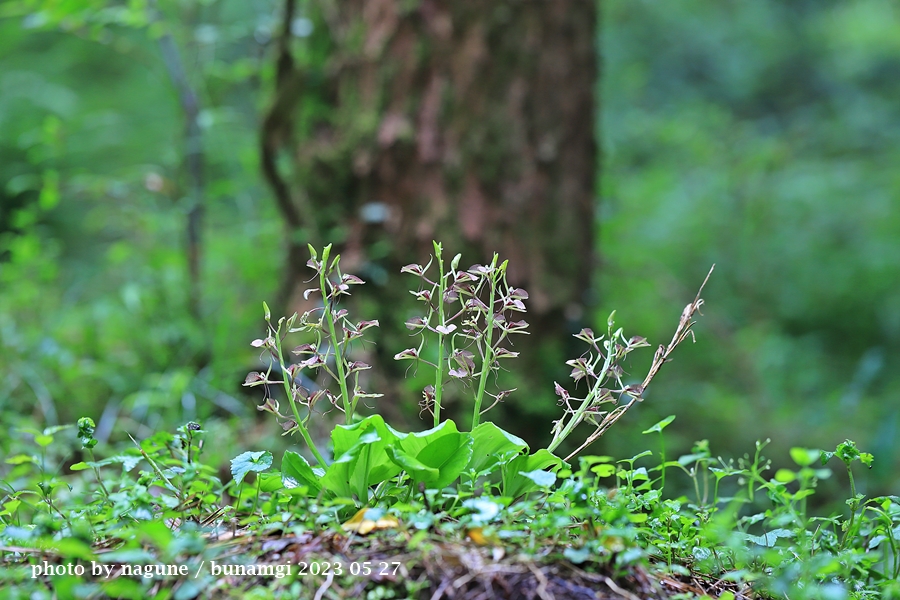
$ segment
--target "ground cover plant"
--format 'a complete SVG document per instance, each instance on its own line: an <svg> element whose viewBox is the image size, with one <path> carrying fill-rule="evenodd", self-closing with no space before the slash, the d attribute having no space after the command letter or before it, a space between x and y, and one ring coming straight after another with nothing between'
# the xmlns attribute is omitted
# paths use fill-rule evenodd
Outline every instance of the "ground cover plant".
<svg viewBox="0 0 900 600"><path fill-rule="evenodd" d="M276 319L265 306L266 335L253 341L269 368L249 373L244 385L262 390L260 410L273 416L283 434L299 442L276 461L270 448L249 448L234 458L227 473L204 461L207 447L215 442L199 423L189 422L174 432L159 431L124 448L101 448L89 415L70 426L14 431L17 451L5 458L0 516L4 598L348 598L695 598L900 598L900 497L866 497L856 486L860 466L871 466L873 457L848 440L831 451L793 448L790 455L797 468L772 471L761 441L752 453L735 459L718 458L705 440L698 440L689 454L672 459L665 452L665 430L675 415L646 428L648 450L631 457L587 455L588 447L637 404L677 346L692 335L693 319L703 304L700 293L684 308L670 343L658 346L644 378L629 374L631 352L650 345L643 337L626 336L610 314L603 334L585 328L576 335L587 351L570 361L572 385L555 384L560 413L547 448L532 449L507 426L490 422L490 410L515 391L498 388L500 369L516 357L515 336L527 335L527 291L507 285L505 261L460 268L461 256L445 261L440 243L428 263L404 266L422 310L405 322L414 343L393 358L434 376L423 391L421 407L429 425L423 431L397 431L377 410L386 399L367 389L370 366L357 357L376 321L352 319L347 296L364 281L341 270L339 256L310 247L311 286L306 295L320 302L309 312ZM850 488L845 510L816 517L807 509L819 481L833 475L828 465L838 465ZM444 417L449 391L466 399L469 418L459 423ZM336 420L328 440L317 439L315 424ZM692 494L672 494L675 480L689 484Z"/></svg>

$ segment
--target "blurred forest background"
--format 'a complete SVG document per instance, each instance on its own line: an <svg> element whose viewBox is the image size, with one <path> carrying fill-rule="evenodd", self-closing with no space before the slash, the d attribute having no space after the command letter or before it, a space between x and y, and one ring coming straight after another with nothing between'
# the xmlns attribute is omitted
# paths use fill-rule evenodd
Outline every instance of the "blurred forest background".
<svg viewBox="0 0 900 600"><path fill-rule="evenodd" d="M533 354L504 413L487 417L537 443L558 411L551 383L568 377L563 362L579 349L566 340L583 325L602 330L611 309L627 333L665 344L711 264L716 262L695 344L682 345L643 402L592 449L626 458L656 443L640 432L670 413L678 416L667 430L669 454L708 439L715 455L752 453L754 441L771 437L767 455L783 463L788 447L832 447L846 437L875 455L866 493L897 491L900 470L900 8L890 0L604 0L566 2L584 28L535 54L515 51L553 2L397 2L399 22L437 22L430 44L409 45L413 75L384 73L371 64L334 66L356 34L351 26L336 40L344 11L379 20L362 2L9 0L0 5L0 419L10 428L72 422L82 415L98 420L98 438L119 441L198 418L217 440L213 449L223 462L251 446L276 444L276 427L253 406L262 400L240 388L259 354L248 343L263 332L262 300L296 310L294 285L302 283L306 241L342 245L350 270L371 282L356 293L361 318L381 318L383 330L403 322L396 285L414 285L398 273L397 247L426 262L428 246L409 244L401 233L376 237L359 232L366 223L386 220L384 202L355 203L372 172L409 170L443 194L427 167L402 153L421 125L365 105L366 76L406 81L390 93L429 102L429 68L455 73L440 85L472 109L446 130L461 133L479 166L508 165L526 144L504 120L506 105L486 105L463 94L465 68L440 62L456 54L430 10L443 4L460 31L484 31L505 53L459 51L479 57L478 70L468 76L496 83L498 95L516 87L515 75L564 50L573 60L562 72L593 77L555 81L522 104L537 114L546 106L577 125L579 146L536 140L532 155L558 169L563 183L499 188L522 200L530 220L501 215L507 233L491 237L490 189L463 194L472 204L446 205L424 234L468 251L464 263L493 248L528 272L536 254L559 279L532 277ZM422 382L393 383L388 408L415 422ZM571 216L554 223L560 230L532 231L546 210ZM465 212L462 234L441 225L441 214ZM376 158L357 152L374 134L383 150ZM641 378L653 350L633 360L631 372ZM404 338L384 334L379 360ZM362 109L346 102L336 107L331 84L342 98L362 96ZM458 172L456 187L468 191L470 172ZM569 186L566 169L589 172ZM510 174L475 171L481 182ZM321 124L343 131L338 144ZM404 373L380 360L390 378Z"/></svg>

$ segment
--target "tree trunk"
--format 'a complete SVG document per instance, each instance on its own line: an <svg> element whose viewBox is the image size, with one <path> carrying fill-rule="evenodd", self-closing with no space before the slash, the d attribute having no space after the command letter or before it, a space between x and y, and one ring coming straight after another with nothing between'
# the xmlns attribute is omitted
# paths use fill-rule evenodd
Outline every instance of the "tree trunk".
<svg viewBox="0 0 900 600"><path fill-rule="evenodd" d="M324 4L315 34L329 37L328 63L320 77L301 66L280 85L297 93L293 116L300 119L282 139L301 131L294 154L296 183L290 199L300 217L286 219L295 230L288 275L291 285L301 286L308 275L300 245L309 239L338 245L345 270L367 279L366 299L375 296L383 330L406 333L401 325L408 315L398 308L409 295L398 271L403 264L427 261L434 240L442 241L448 258L462 251L464 265L489 261L494 251L509 262L509 282L530 292L528 319L532 335L516 347L532 356L517 366L550 394L558 365L546 366L547 348L565 346L587 302L594 261L594 186L597 163L593 94L597 76L595 46L597 11L595 0L420 0L345 0ZM318 97L330 108L319 117L309 117L312 97ZM294 21L292 0L287 0L286 24ZM571 357L559 352L548 352L560 361ZM281 137L264 135L274 146Z"/></svg>

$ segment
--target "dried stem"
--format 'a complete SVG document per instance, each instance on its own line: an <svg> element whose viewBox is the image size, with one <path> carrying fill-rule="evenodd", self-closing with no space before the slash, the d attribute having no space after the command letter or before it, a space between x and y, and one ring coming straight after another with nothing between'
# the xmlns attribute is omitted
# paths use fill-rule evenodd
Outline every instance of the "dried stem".
<svg viewBox="0 0 900 600"><path fill-rule="evenodd" d="M633 395L629 394L631 398L628 403L617 407L608 413L598 425L595 431L587 438L583 444L565 458L567 462L599 438L614 424L636 403L642 400L643 393L677 346L689 336L693 337L692 326L694 325L693 314L698 313L704 302L700 296L716 265L712 266L700 287L694 300L684 308L676 330L668 346L659 345L650 368L640 387L641 393Z"/></svg>

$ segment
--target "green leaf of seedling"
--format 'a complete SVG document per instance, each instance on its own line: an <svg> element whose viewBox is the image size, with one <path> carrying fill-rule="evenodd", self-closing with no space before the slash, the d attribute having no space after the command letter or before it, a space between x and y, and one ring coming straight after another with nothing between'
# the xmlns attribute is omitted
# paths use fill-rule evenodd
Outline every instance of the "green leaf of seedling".
<svg viewBox="0 0 900 600"><path fill-rule="evenodd" d="M840 443L836 448L835 454L846 464L849 466L852 461L858 458L860 454L854 441L849 440L845 440L845 442Z"/></svg>
<svg viewBox="0 0 900 600"><path fill-rule="evenodd" d="M614 459L610 456L604 456L589 455L578 457L579 465L578 475L583 476L592 471L596 473L598 472L593 469L601 463L611 463Z"/></svg>
<svg viewBox="0 0 900 600"><path fill-rule="evenodd" d="M668 461L665 466L682 466L686 467L699 461L708 458L708 455L705 453L695 453L693 454L683 455L678 458L677 461Z"/></svg>
<svg viewBox="0 0 900 600"><path fill-rule="evenodd" d="M4 462L7 464L15 465L19 465L27 463L33 463L37 464L38 460L34 456L21 454L6 458Z"/></svg>
<svg viewBox="0 0 900 600"><path fill-rule="evenodd" d="M471 433L473 444L472 457L465 470L473 470L480 474L486 474L494 470L499 462L508 460L510 452L515 455L528 450L526 442L520 438L503 430L490 422L484 422L475 428Z"/></svg>
<svg viewBox="0 0 900 600"><path fill-rule="evenodd" d="M660 432L664 429L675 420L676 416L675 415L671 415L658 422L649 428L643 431L642 433L645 434Z"/></svg>
<svg viewBox="0 0 900 600"><path fill-rule="evenodd" d="M60 431L62 431L73 427L73 424L67 424L65 425L60 425L48 427L44 429L42 433L47 436L52 436Z"/></svg>
<svg viewBox="0 0 900 600"><path fill-rule="evenodd" d="M609 477L615 475L616 471L615 465L609 464L599 464L589 469L593 472L599 477Z"/></svg>
<svg viewBox="0 0 900 600"><path fill-rule="evenodd" d="M99 468L113 464L122 463L124 473L130 471L143 459L138 455L117 455L98 461L80 462L72 465L69 470L76 471L85 470L89 468Z"/></svg>
<svg viewBox="0 0 900 600"><path fill-rule="evenodd" d="M807 449L798 447L790 448L790 455L792 459L798 466L805 467L811 466L815 461L819 459L822 453L820 450L812 449Z"/></svg>
<svg viewBox="0 0 900 600"><path fill-rule="evenodd" d="M790 483L794 481L797 477L796 473L788 469L779 469L775 475L775 480L781 483Z"/></svg>
<svg viewBox="0 0 900 600"><path fill-rule="evenodd" d="M644 467L640 467L631 471L631 477L633 481L649 481L649 475L647 469Z"/></svg>
<svg viewBox="0 0 900 600"><path fill-rule="evenodd" d="M741 534L745 540L763 547L773 547L775 544L778 538L793 538L795 533L790 530L781 528L770 531L761 536L757 536L745 533Z"/></svg>
<svg viewBox="0 0 900 600"><path fill-rule="evenodd" d="M525 474L540 470L547 470L550 466L553 473L567 463L545 449L541 449L531 455L517 456L504 466L502 486L504 496L514 498L539 488L538 484Z"/></svg>
<svg viewBox="0 0 900 600"><path fill-rule="evenodd" d="M855 442L850 440L846 440L837 446L835 452L822 452L822 464L824 464L834 456L836 456L845 463L848 468L854 460L858 460L870 468L872 467L872 463L874 458L872 454L868 453L861 453L857 448Z"/></svg>
<svg viewBox="0 0 900 600"><path fill-rule="evenodd" d="M18 508L22 504L22 500L14 499L8 501L3 504L4 511L0 512L0 515L14 516Z"/></svg>
<svg viewBox="0 0 900 600"><path fill-rule="evenodd" d="M316 474L304 457L297 453L290 450L286 450L283 456L281 467L282 475L282 483L285 488L292 489L296 488L302 485L307 486L311 495L317 495L321 488L320 476Z"/></svg>
<svg viewBox="0 0 900 600"><path fill-rule="evenodd" d="M646 450L634 456L629 459L623 459L616 462L620 463L627 462L632 464L637 461L637 460L646 456L652 456L653 452L649 450Z"/></svg>
<svg viewBox="0 0 900 600"><path fill-rule="evenodd" d="M231 460L231 472L236 484L239 486L247 474L251 472L261 472L270 468L273 462L273 456L271 452L267 451L261 451L257 452L249 451L243 453Z"/></svg>
<svg viewBox="0 0 900 600"><path fill-rule="evenodd" d="M34 436L35 443L42 447L48 446L52 443L54 439L52 435L43 434L39 434Z"/></svg>

